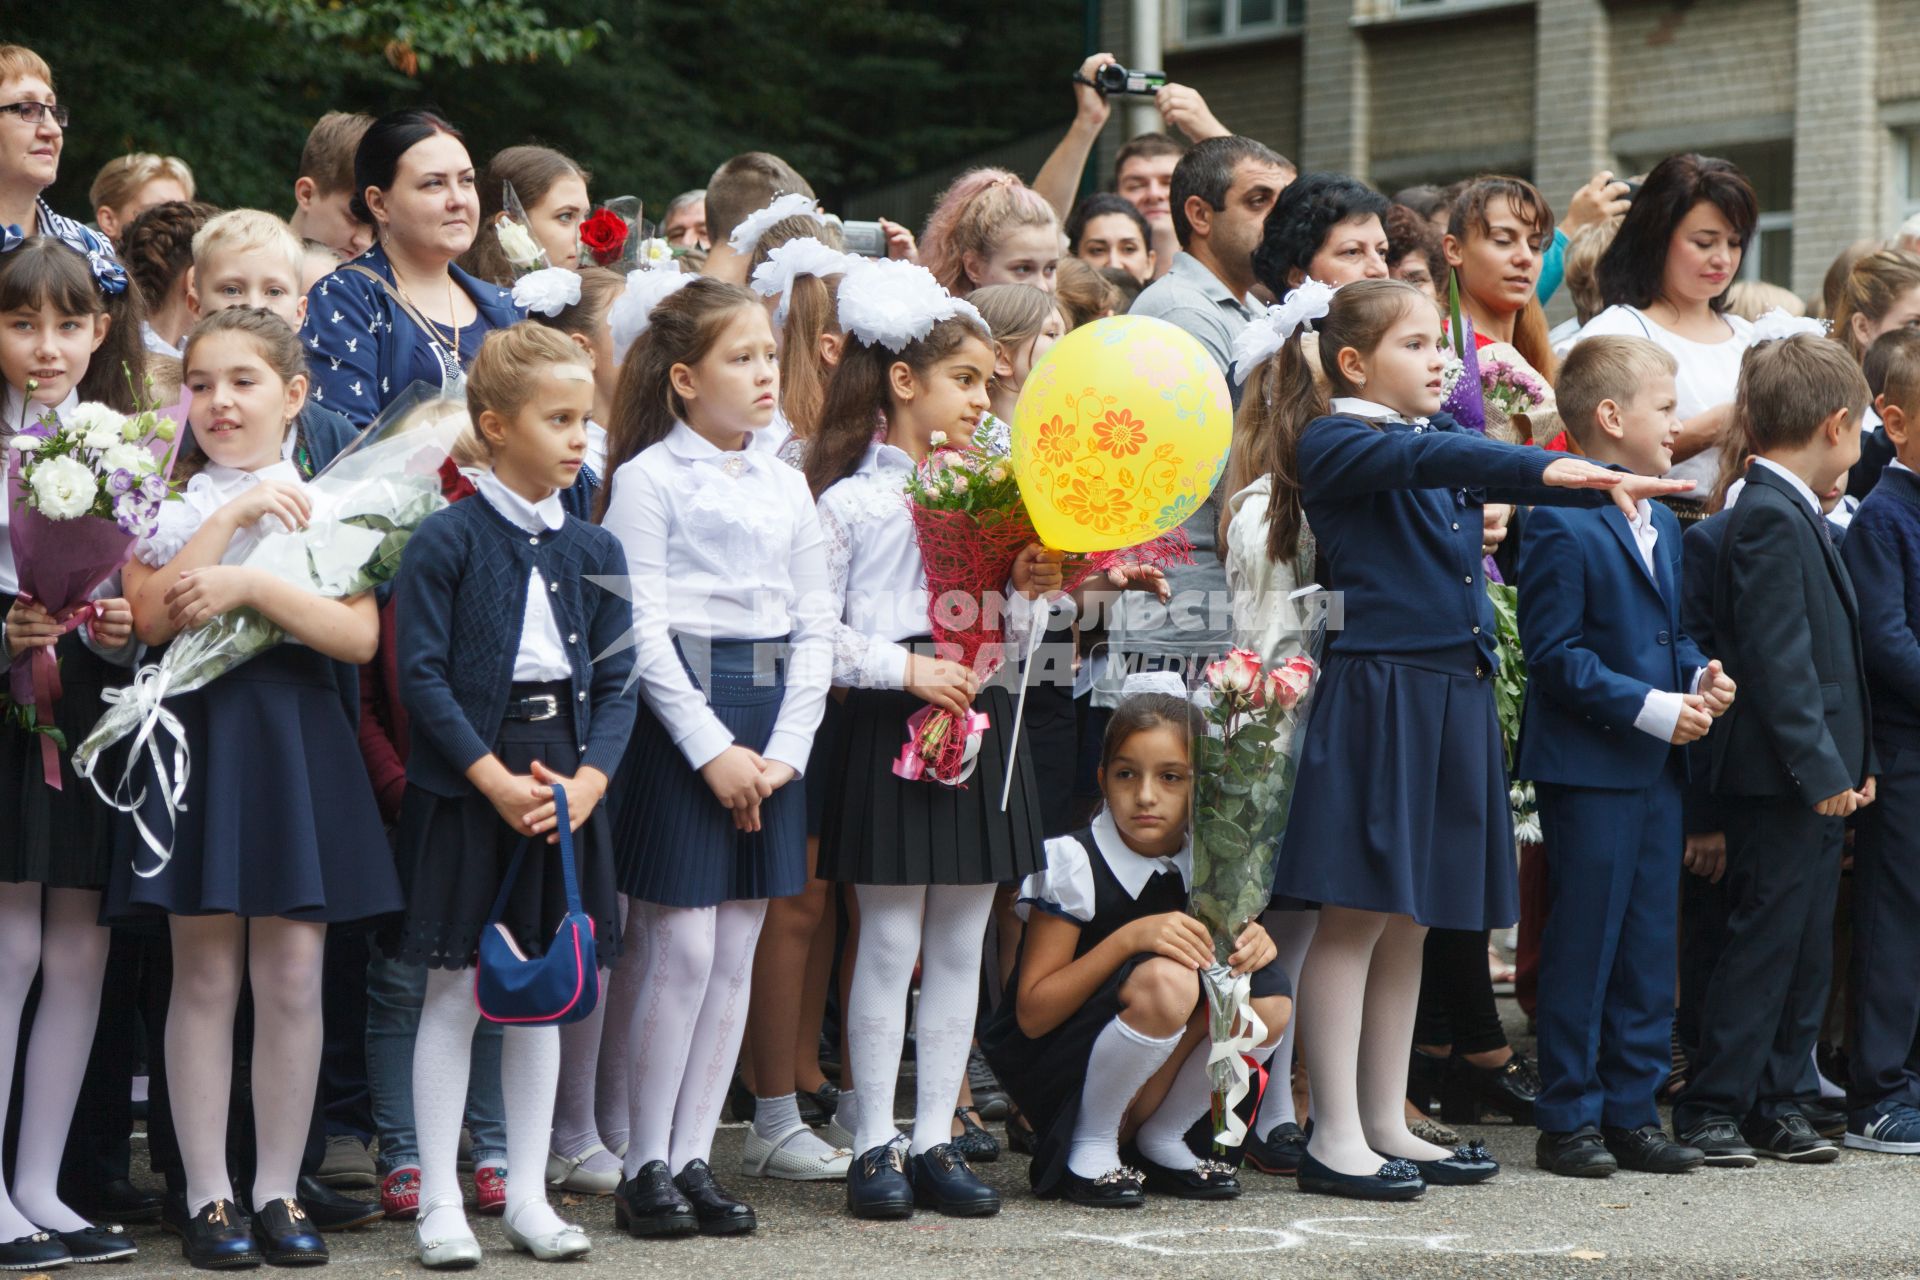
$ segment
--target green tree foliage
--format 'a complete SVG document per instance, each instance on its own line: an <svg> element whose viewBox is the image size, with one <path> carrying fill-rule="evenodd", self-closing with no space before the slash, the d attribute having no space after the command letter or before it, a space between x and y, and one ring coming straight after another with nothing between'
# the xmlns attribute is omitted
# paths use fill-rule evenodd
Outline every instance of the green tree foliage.
<svg viewBox="0 0 1920 1280"><path fill-rule="evenodd" d="M421 102L438 105L467 135L477 161L511 143L536 140L566 152L594 173L593 195L639 194L656 213L678 190L699 185L726 156L746 149L772 149L796 165L829 200L1062 123L1072 108L1065 77L1080 56L1081 2L1062 0L577 0L562 9L513 0L232 0L177 4L73 0L65 5L8 5L6 38L28 44L52 64L61 97L75 112L52 201L65 212L82 214L93 175L104 161L129 149L178 154L193 164L204 198L221 205L287 209L298 151L313 120L328 109L386 110Z"/></svg>

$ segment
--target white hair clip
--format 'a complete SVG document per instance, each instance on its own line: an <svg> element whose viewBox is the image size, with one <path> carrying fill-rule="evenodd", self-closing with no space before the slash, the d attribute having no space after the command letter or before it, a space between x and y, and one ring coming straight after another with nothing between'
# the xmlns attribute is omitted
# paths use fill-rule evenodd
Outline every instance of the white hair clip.
<svg viewBox="0 0 1920 1280"><path fill-rule="evenodd" d="M512 298L515 305L529 312L554 317L567 307L578 303L581 296L581 280L576 270L551 267L530 272L515 281L512 290Z"/></svg>
<svg viewBox="0 0 1920 1280"><path fill-rule="evenodd" d="M681 272L676 265L663 265L639 268L628 272L625 292L609 308L608 322L615 363L622 362L627 352L648 326L652 310L663 300L692 283L697 277Z"/></svg>
<svg viewBox="0 0 1920 1280"><path fill-rule="evenodd" d="M1327 315L1336 288L1310 278L1287 294L1282 302L1268 306L1254 317L1235 339L1233 349L1235 382L1244 383L1254 368L1275 354L1296 331Z"/></svg>
<svg viewBox="0 0 1920 1280"><path fill-rule="evenodd" d="M1774 307L1752 323L1752 338L1754 345L1764 342L1785 339L1802 335L1827 337L1830 327L1827 321L1813 318L1793 316L1782 307Z"/></svg>
<svg viewBox="0 0 1920 1280"><path fill-rule="evenodd" d="M843 331L868 345L882 344L895 353L928 335L937 323L955 317L967 317L984 332L991 332L981 315L969 302L953 297L925 267L899 259L860 259L846 269L838 296L838 316Z"/></svg>
<svg viewBox="0 0 1920 1280"><path fill-rule="evenodd" d="M788 310L788 297L797 278L804 275L822 278L846 272L855 260L853 256L833 249L813 237L803 237L778 246L769 252L768 258L753 272L751 288L763 297L779 297L774 316L775 324L784 323Z"/></svg>
<svg viewBox="0 0 1920 1280"><path fill-rule="evenodd" d="M775 224L789 217L808 216L825 226L826 217L818 211L817 202L814 197L801 193L788 193L777 197L766 207L747 216L735 229L729 238L729 246L737 255L748 256L753 252L762 236Z"/></svg>
<svg viewBox="0 0 1920 1280"><path fill-rule="evenodd" d="M1125 677L1120 693L1122 699L1138 695L1169 695L1183 699L1189 698L1189 692L1183 679L1179 673L1165 670L1132 672Z"/></svg>

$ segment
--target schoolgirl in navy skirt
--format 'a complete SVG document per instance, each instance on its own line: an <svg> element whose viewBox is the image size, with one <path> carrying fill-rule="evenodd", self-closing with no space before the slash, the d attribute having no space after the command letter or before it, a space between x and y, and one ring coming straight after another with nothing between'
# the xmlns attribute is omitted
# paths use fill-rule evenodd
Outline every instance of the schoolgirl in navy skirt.
<svg viewBox="0 0 1920 1280"><path fill-rule="evenodd" d="M712 1141L745 1029L755 950L769 899L797 894L806 884L806 802L799 775L807 767L830 676L832 623L819 521L802 477L778 458L769 430L778 396L777 350L764 305L742 288L704 279L683 287L618 328L642 330L623 361L609 436L613 475L602 523L626 548L631 575L636 669L644 700L618 786L618 856L632 931L649 947L645 973L633 990L629 1132L615 1218L636 1235L733 1234L754 1229L754 1211L716 1183L709 1164ZM631 291L614 306L638 310L648 299Z"/></svg>
<svg viewBox="0 0 1920 1280"><path fill-rule="evenodd" d="M493 466L476 481L477 494L428 517L406 548L396 592L399 691L414 728L395 852L409 893L405 915L382 943L385 954L430 968L414 1052L413 1091L421 1175L417 1246L426 1267L462 1267L477 1264L481 1251L465 1219L456 1163L473 1035L479 1019L472 973L480 934L497 923L527 956L544 954L568 909L552 788L565 788L579 894L601 963L617 957L622 942L616 906L609 821L602 801L632 729L630 611L618 591L627 566L617 538L565 511L561 498L583 466L592 398L591 357L555 330L525 322L488 335L468 374L467 406ZM583 1229L560 1219L546 1200L546 1169L561 1051L557 1025L515 1023L503 1029L500 1066L508 1151L504 1232L512 1246L545 1261L580 1257L592 1247ZM498 896L500 919L488 919Z"/></svg>
<svg viewBox="0 0 1920 1280"><path fill-rule="evenodd" d="M1296 333L1287 334L1262 382L1292 457L1271 478L1273 519L1309 520L1345 614L1318 682L1300 750L1294 802L1277 867L1275 894L1320 903L1323 911L1300 978L1301 1040L1314 1085L1316 1126L1298 1172L1302 1189L1369 1199L1408 1199L1433 1186L1481 1182L1499 1170L1480 1148L1446 1152L1408 1132L1403 1101L1425 930L1430 926L1481 929L1513 921L1515 866L1500 738L1491 685L1496 666L1495 623L1480 562L1484 501L1594 504L1672 491L1676 484L1626 475L1542 450L1493 442L1439 414L1447 360L1439 317L1429 298L1400 281L1362 281L1334 292L1317 327L1320 365L1334 396L1329 415L1309 413L1318 396Z"/></svg>

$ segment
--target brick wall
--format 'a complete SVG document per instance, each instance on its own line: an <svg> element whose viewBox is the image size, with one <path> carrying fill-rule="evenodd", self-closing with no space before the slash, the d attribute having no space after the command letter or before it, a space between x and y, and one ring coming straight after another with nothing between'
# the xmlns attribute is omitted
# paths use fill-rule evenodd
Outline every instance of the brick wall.
<svg viewBox="0 0 1920 1280"><path fill-rule="evenodd" d="M1230 129L1260 140L1291 159L1298 159L1301 143L1301 41L1297 36L1239 46L1169 54L1167 71L1176 81L1200 87L1215 115Z"/></svg>
<svg viewBox="0 0 1920 1280"><path fill-rule="evenodd" d="M1689 5L1655 4L1611 6L1611 128L1614 133L1741 120L1793 111L1795 83L1795 0L1701 0Z"/></svg>

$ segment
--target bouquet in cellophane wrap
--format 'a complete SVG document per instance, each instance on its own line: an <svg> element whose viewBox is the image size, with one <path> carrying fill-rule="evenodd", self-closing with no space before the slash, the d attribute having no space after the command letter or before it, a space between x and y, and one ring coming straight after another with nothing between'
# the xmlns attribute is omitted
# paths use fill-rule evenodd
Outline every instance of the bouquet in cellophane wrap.
<svg viewBox="0 0 1920 1280"><path fill-rule="evenodd" d="M1239 648L1201 671L1196 696L1210 732L1193 742L1192 879L1190 912L1207 928L1213 940L1215 964L1201 974L1210 1025L1209 1074L1214 1090L1210 1116L1217 1150L1241 1144L1247 1127L1234 1110L1250 1089L1251 1069L1246 1056L1269 1032L1251 1008L1250 976L1233 974L1227 964L1242 930L1267 908L1293 792L1299 730L1304 724L1324 639L1325 610L1320 608L1305 653L1264 670L1258 654ZM1320 591L1316 585L1293 594L1294 605Z"/></svg>
<svg viewBox="0 0 1920 1280"><path fill-rule="evenodd" d="M1037 539L1009 459L974 449L948 448L943 435L936 432L933 451L908 481L907 498L927 578L932 633L940 656L972 668L984 684L1005 664L1003 596L1019 553ZM989 717L971 710L964 719L929 705L907 719L908 739L891 768L896 776L959 787L971 774ZM1063 567L1063 590L1072 591L1093 574L1123 563L1154 564L1191 563L1190 543L1177 530L1147 544L1119 551L1068 557Z"/></svg>
<svg viewBox="0 0 1920 1280"><path fill-rule="evenodd" d="M235 538L221 563L250 566L324 598L349 598L392 581L406 544L425 519L445 505L440 470L469 426L465 403L418 382L408 388L362 435L303 487L313 506L307 526L292 532L272 520ZM171 857L171 835L162 841L139 816L146 792L126 796L144 748L171 818L184 796L190 763L181 723L163 704L167 697L196 690L287 639L283 630L255 610L240 607L176 636L156 662L141 667L125 690L106 690L107 710L72 757L76 775L91 779L103 800L132 815L144 842L159 858L156 866L135 868L143 877L157 874ZM134 734L124 775L110 793L95 773L105 749ZM173 739L171 767L160 746L163 735Z"/></svg>

